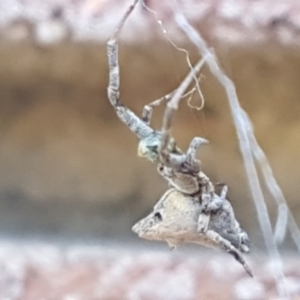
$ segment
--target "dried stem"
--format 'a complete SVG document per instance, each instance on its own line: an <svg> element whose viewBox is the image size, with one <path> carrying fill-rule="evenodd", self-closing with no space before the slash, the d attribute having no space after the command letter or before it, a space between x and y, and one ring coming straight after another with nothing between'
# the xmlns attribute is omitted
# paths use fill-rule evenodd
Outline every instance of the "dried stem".
<svg viewBox="0 0 300 300"><path fill-rule="evenodd" d="M202 37L188 21L184 15L177 9L175 12L175 19L177 24L197 47L201 55L206 58L208 66L213 74L225 88L229 102L232 114L237 131L240 147L243 158L246 171L251 192L256 208L260 225L264 238L265 244L270 256L277 261L276 269L274 265L274 270L273 275L277 283L277 288L280 296L290 298L288 293L284 285L280 285L280 283L285 281L282 264L281 257L274 239L271 223L267 208L262 191L254 161L251 145L247 132L247 124L245 124L244 120L234 84L230 79L218 66L217 59L212 51L210 51Z"/></svg>
<svg viewBox="0 0 300 300"><path fill-rule="evenodd" d="M282 191L279 186L276 180L272 170L269 164L266 156L262 149L258 143L255 136L252 124L247 114L243 110L244 120L248 125L247 126L249 139L251 143L253 154L261 169L265 183L269 191L275 200L277 204L278 208L278 216L275 228L275 234L274 232L275 239L278 243L282 243L284 239L286 231L286 227L288 226L290 232L299 252L300 252L300 232L296 222L292 214L287 205L287 203Z"/></svg>

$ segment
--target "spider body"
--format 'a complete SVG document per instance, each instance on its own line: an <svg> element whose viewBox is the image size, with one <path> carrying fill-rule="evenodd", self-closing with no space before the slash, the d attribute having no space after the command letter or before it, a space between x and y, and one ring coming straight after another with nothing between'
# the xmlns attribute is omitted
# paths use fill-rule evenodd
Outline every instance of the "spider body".
<svg viewBox="0 0 300 300"><path fill-rule="evenodd" d="M155 130L147 136L139 141L138 148L138 156L144 158L146 158L152 162L158 163L160 158L159 155L159 147L161 146L162 134L160 131ZM169 153L178 154L182 154L182 152L176 145L175 139L174 138L170 138L170 140L167 146L167 150Z"/></svg>
<svg viewBox="0 0 300 300"><path fill-rule="evenodd" d="M239 224L235 219L233 210L231 204L225 199L223 199L224 205L216 212L211 214L207 230L199 234L198 227L198 219L208 217L203 212L203 210L197 198L190 196L184 194L175 189L170 189L163 195L154 207L152 212L133 226L132 230L138 234L142 238L150 240L166 241L172 250L182 243L194 243L213 248L218 248L230 254L239 262L243 265L247 273L252 276L251 272L240 252L249 252L248 244L249 242L247 234L242 230Z"/></svg>
<svg viewBox="0 0 300 300"><path fill-rule="evenodd" d="M152 162L158 163L157 169L159 174L168 181L169 185L184 193L191 195L201 194L202 187L206 184L204 174L200 170L200 162L193 157L192 160L177 147L176 144L175 139L171 137L167 145L164 163L160 163L162 159L159 152L160 146L161 148L162 133L158 131L154 131L145 138L141 139L138 145L138 156L146 158ZM202 139L201 142L206 143L206 139ZM180 162L173 165L173 161ZM213 188L211 188L212 192Z"/></svg>

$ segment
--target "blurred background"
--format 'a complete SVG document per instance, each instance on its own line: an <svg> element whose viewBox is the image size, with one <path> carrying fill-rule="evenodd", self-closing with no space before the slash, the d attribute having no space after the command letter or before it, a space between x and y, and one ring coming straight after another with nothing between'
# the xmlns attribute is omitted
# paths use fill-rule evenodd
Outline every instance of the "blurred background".
<svg viewBox="0 0 300 300"><path fill-rule="evenodd" d="M158 176L154 165L137 157L137 139L118 119L106 96L108 81L108 69L105 43L131 1L105 0L0 0L0 271L0 299L219 299L279 299L270 272L268 258L264 256L264 243L246 178L233 122L224 90L206 67L201 74L200 84L205 100L205 108L199 111L190 109L183 100L176 118L173 133L182 149L186 149L193 136L203 136L211 142L199 152L204 172L215 182L228 183L229 195L238 219L249 233L254 253L246 258L253 267L257 279L249 280L239 265L230 257L198 247L184 246L171 254L166 245L140 240L131 231L132 225L147 214L167 188L166 182ZM282 1L278 0L237 1L231 0L203 1L187 0L180 8L214 50L223 69L234 81L242 107L249 113L259 142L266 154L296 220L300 223L300 100L300 3L295 0ZM188 51L192 64L199 60L199 54L174 22L174 5L173 1L144 0L150 11L140 4L129 19L120 37L121 97L125 104L140 115L144 105L167 94L177 87L189 70L185 52L176 49L169 41ZM284 266L292 299L300 299L300 265L299 256L289 235L283 245ZM277 208L267 191L264 196L274 222ZM153 126L160 129L164 106L154 112ZM201 105L197 95L191 100L194 105Z"/></svg>

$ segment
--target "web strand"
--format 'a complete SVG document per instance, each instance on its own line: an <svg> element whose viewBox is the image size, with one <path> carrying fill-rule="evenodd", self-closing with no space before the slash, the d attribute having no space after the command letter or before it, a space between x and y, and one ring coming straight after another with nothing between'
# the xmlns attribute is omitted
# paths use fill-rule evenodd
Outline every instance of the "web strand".
<svg viewBox="0 0 300 300"><path fill-rule="evenodd" d="M186 56L186 60L190 70L191 71L193 70L193 66L190 60L190 56L188 51L185 49L178 46L169 38L168 33L166 29L163 24L163 22L158 16L157 12L148 7L143 0L142 0L142 4L145 9L154 15L154 17L159 26L167 41L178 51L185 53ZM196 106L191 104L191 96L187 101L187 103L189 107L197 110L202 110L204 106L205 102L205 99L200 87L199 81L195 73L193 71L193 78L195 83L195 87L198 93L201 100L200 106Z"/></svg>

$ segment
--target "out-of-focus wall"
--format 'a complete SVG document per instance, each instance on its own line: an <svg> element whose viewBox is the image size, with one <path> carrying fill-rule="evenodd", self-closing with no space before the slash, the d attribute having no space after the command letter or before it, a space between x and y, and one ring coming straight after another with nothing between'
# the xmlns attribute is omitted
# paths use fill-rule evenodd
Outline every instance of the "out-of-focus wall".
<svg viewBox="0 0 300 300"><path fill-rule="evenodd" d="M68 234L82 237L104 235L112 237L116 234L129 233L131 225L148 211L167 188L167 184L159 177L153 165L138 158L136 154L137 140L117 118L106 96L108 72L105 44L88 41L81 43L64 38L60 43L41 44L23 37L19 41L1 40L0 55L0 227L3 233L33 233ZM275 40L252 44L246 43L226 44L215 41L210 35L209 40L214 46L222 66L235 83L241 103L252 119L258 140L267 154L275 173L296 218L300 210L299 194L300 160L300 101L300 48L292 45L286 46ZM174 133L180 146L185 148L195 134L210 139L210 145L203 147L199 154L205 172L216 182L226 182L229 186L229 193L239 220L251 232L253 237L258 236L256 214L246 181L232 119L224 91L207 70L203 69L200 82L205 99L205 107L203 111L190 110L183 100L175 120ZM153 37L147 41L144 36L142 44L123 41L120 46L121 72L121 96L124 103L138 113L142 111L143 105L173 90L188 71L185 55L177 51L164 39ZM163 109L159 108L155 114L153 124L157 129L161 124ZM199 57L191 45L186 42L180 46L189 49L193 63ZM13 34L23 34L23 21L10 28ZM271 211L275 212L275 205L266 194ZM193 101L199 103L197 96ZM3 29L2 34L9 32Z"/></svg>

